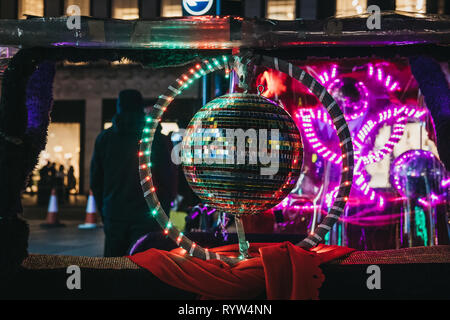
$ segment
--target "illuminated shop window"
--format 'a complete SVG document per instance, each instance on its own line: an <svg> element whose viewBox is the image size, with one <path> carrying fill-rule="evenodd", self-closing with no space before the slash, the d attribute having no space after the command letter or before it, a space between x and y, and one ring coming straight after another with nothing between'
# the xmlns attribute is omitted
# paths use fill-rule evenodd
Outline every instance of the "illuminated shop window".
<svg viewBox="0 0 450 320"><path fill-rule="evenodd" d="M396 0L396 10L403 11L419 13L426 13L426 0Z"/></svg>
<svg viewBox="0 0 450 320"><path fill-rule="evenodd" d="M182 16L181 0L162 0L161 3L161 16L164 17L178 17Z"/></svg>
<svg viewBox="0 0 450 320"><path fill-rule="evenodd" d="M139 17L139 13L138 0L113 0L112 3L112 17L116 19L131 20L140 18Z"/></svg>
<svg viewBox="0 0 450 320"><path fill-rule="evenodd" d="M25 15L44 16L44 0L19 0L18 3L18 18L21 19L26 19Z"/></svg>
<svg viewBox="0 0 450 320"><path fill-rule="evenodd" d="M296 0L267 0L267 18L277 20L294 20L295 18Z"/></svg>
<svg viewBox="0 0 450 320"><path fill-rule="evenodd" d="M336 3L336 16L350 16L365 13L367 10L367 0L337 0Z"/></svg>
<svg viewBox="0 0 450 320"><path fill-rule="evenodd" d="M48 130L48 139L45 150L41 152L38 165L37 166L34 174L35 178L39 177L39 169L46 165L48 162L55 163L57 171L63 165L66 174L71 165L74 169L74 175L77 181L79 181L80 175L80 141L81 127L80 123L50 123ZM37 186L37 180L35 184Z"/></svg>
<svg viewBox="0 0 450 320"><path fill-rule="evenodd" d="M81 15L84 16L89 16L90 14L90 0L65 0L64 7L64 14L67 14L67 8L72 5L76 5L80 7Z"/></svg>

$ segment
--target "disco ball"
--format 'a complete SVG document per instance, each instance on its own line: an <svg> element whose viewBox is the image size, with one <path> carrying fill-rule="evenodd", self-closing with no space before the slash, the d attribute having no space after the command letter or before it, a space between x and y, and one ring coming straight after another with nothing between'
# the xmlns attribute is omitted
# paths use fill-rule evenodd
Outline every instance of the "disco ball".
<svg viewBox="0 0 450 320"><path fill-rule="evenodd" d="M409 150L397 157L393 162L391 166L390 176L391 182L394 187L402 196L414 198L424 197L433 194L437 195L443 193L441 182L446 176L446 170L442 164L432 152L423 150Z"/></svg>
<svg viewBox="0 0 450 320"><path fill-rule="evenodd" d="M262 212L276 205L287 196L296 185L301 169L303 149L299 130L289 114L277 104L259 95L242 93L233 93L216 98L201 108L189 123L182 145L181 159L184 173L191 188L208 205L224 212L235 214L250 214Z"/></svg>

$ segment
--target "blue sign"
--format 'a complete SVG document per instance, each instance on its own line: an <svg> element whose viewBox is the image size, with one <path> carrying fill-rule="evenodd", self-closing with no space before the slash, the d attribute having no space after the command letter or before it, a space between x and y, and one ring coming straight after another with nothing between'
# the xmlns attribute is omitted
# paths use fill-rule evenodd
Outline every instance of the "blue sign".
<svg viewBox="0 0 450 320"><path fill-rule="evenodd" d="M211 9L213 9L214 0L182 0L182 5L184 14L187 15L197 16L209 14L214 14Z"/></svg>

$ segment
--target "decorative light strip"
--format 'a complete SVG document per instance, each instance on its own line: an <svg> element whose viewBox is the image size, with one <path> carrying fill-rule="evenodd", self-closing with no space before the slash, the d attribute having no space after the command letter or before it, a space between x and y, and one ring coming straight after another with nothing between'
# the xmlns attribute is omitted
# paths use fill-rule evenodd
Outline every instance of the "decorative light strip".
<svg viewBox="0 0 450 320"><path fill-rule="evenodd" d="M378 67L376 69L370 62L367 67L367 73L369 77L369 78L373 78L377 81L381 83L389 92L391 92L395 90L400 90L399 84L398 82L393 80L393 76L387 73L385 73L383 69Z"/></svg>
<svg viewBox="0 0 450 320"><path fill-rule="evenodd" d="M295 118L301 118L300 125L303 131L304 131L304 135L316 153L318 154L328 161L338 164L342 164L342 156L328 148L324 143L320 141L315 131L313 123L313 119L316 119L329 125L333 128L333 123L329 117L327 113L319 109L300 109L299 113L295 114Z"/></svg>

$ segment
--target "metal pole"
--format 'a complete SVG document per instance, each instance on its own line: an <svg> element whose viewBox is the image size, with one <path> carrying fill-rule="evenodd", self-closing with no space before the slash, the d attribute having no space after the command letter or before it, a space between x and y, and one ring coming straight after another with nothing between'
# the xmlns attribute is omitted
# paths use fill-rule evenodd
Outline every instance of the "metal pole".
<svg viewBox="0 0 450 320"><path fill-rule="evenodd" d="M242 221L240 215L235 215L235 220L237 235L238 235L239 249L241 256L242 259L246 259L251 257L248 253L249 246L249 242L247 241L246 241L244 229Z"/></svg>

